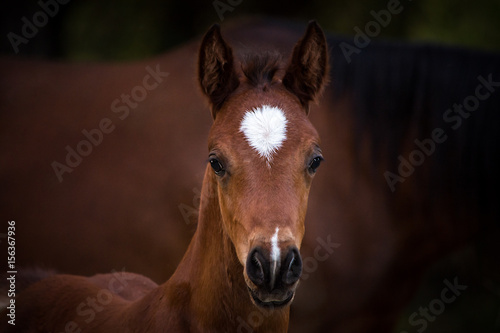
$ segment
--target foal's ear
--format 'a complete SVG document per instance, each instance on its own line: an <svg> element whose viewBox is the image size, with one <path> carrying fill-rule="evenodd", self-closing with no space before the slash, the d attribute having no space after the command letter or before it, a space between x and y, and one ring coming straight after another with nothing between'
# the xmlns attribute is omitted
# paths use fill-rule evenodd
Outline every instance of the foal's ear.
<svg viewBox="0 0 500 333"><path fill-rule="evenodd" d="M314 21L310 21L305 34L298 42L294 48L290 62L282 81L285 87L297 96L308 112L309 102L314 100L321 92L327 80L328 72L328 56L327 45L324 33L318 24Z"/></svg>
<svg viewBox="0 0 500 333"><path fill-rule="evenodd" d="M232 50L229 46L223 39L218 24L214 24L205 35L200 47L198 63L198 79L203 92L210 100L212 112L212 116L215 118L216 113L223 103L227 96L231 93L238 87L239 83L237 76L234 69L234 63Z"/></svg>

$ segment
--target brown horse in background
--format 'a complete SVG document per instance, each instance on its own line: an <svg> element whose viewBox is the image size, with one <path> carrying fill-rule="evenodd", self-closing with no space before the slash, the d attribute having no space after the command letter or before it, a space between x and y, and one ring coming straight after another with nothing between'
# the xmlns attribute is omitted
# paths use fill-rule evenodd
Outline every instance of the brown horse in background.
<svg viewBox="0 0 500 333"><path fill-rule="evenodd" d="M310 192L305 235L301 249L303 264L302 282L292 306L290 332L389 332L411 297L428 265L479 236L481 247L495 243L498 206L500 140L496 128L500 99L496 85L500 78L499 55L433 46L375 42L347 59L339 45L356 47L351 39L329 36L328 41L332 54L331 81L319 106L311 105L311 120L320 134L326 162ZM159 282L170 276L186 249L195 221L203 170L204 143L209 129L210 114L199 112L205 105L194 89L194 78L186 74L194 71L196 43L191 43L159 57L129 64L69 64L3 59L0 63L0 126L2 213L16 221L18 235L17 260L25 264L40 264L77 274L126 269L144 274ZM224 34L239 54L250 48L263 49L275 48L284 53L290 51L302 29L287 24L257 20L228 27ZM103 118L110 118L116 126L88 156L59 182L51 165L55 161L64 163L68 153L66 146L75 149L80 141L87 140L82 131L96 129ZM473 112L453 110L454 104L470 101L476 90L485 97ZM150 86L159 83L142 101L126 100L144 82ZM446 130L446 141L431 146L432 132L438 128ZM395 181L393 193L384 175L387 171L398 176L401 163L402 181ZM420 166L407 165L410 156L418 157L414 150L426 156ZM480 258L491 258L493 276L497 252L484 250ZM260 320L251 316L248 322Z"/></svg>
<svg viewBox="0 0 500 333"><path fill-rule="evenodd" d="M322 90L328 71L327 45L323 32L315 22L311 22L304 36L295 46L291 60L286 67L278 54L250 55L236 67L231 49L222 38L218 26L211 27L202 41L199 59L199 81L203 91L209 99L214 122L209 135L209 158L203 182L198 226L185 255L172 277L161 286L140 275L125 273L119 278L134 282L118 290L116 274L97 275L89 278L71 275L54 275L30 286L17 297L17 326L5 325L11 330L22 332L82 331L87 332L156 332L160 331L229 332L249 330L256 332L284 332L288 330L289 310L302 270L302 262L299 250L302 242L309 190L314 176L322 160L318 134L307 118L308 106ZM263 317L258 323L247 322L253 312Z"/></svg>

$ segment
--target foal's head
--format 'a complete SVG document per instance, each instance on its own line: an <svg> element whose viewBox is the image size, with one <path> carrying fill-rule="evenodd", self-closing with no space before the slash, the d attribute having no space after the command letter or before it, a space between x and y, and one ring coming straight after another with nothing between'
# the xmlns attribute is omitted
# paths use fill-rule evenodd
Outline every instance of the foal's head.
<svg viewBox="0 0 500 333"><path fill-rule="evenodd" d="M258 306L272 308L288 305L292 300L303 267L299 250L303 236L308 195L312 180L322 159L318 134L307 118L309 104L320 93L326 80L328 65L326 41L322 30L315 22L311 22L305 34L295 47L291 59L285 67L276 56L264 56L250 57L236 66L231 49L222 38L219 27L214 25L204 37L199 56L199 80L203 91L209 99L214 122L209 135L209 176L216 180L223 229L232 242L239 260L244 268L244 277L252 301Z"/></svg>

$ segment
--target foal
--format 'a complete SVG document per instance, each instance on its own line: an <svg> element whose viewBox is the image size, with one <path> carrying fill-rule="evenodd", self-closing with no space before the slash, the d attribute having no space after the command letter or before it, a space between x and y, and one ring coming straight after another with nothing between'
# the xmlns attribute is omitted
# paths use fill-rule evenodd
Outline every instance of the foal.
<svg viewBox="0 0 500 333"><path fill-rule="evenodd" d="M16 326L7 325L9 331L30 332L228 332L243 331L266 332L285 332L288 326L289 310L301 273L302 263L299 251L304 232L304 223L308 195L312 179L322 159L317 132L307 118L309 104L321 91L326 80L328 65L326 41L323 32L315 22L311 22L305 34L295 47L288 65L284 67L279 58L272 56L249 57L237 66L230 48L223 39L217 24L209 30L202 41L199 56L199 81L203 92L208 97L214 122L209 134L209 156L203 184L198 226L187 252L172 277L160 287L145 277L129 273L100 275L89 277L54 275L30 286L16 298Z"/></svg>

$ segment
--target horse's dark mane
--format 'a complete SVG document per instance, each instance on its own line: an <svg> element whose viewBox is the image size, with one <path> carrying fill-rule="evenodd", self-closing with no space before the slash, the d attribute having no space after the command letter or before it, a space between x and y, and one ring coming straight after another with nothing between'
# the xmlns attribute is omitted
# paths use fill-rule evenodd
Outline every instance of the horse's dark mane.
<svg viewBox="0 0 500 333"><path fill-rule="evenodd" d="M429 200L442 194L458 196L460 202L472 197L481 199L470 204L493 206L499 197L497 190L500 183L500 137L498 127L500 123L500 88L479 104L479 108L456 129L443 120L443 114L456 103L461 104L467 97L475 94L476 87L480 84L479 75L486 79L491 74L494 82L500 82L500 55L461 49L429 45L414 45L371 41L369 46L351 55L351 62L344 56L339 43L346 42L354 47L352 41L330 38L333 98L347 97L353 104L356 137L366 134L370 137L374 165L383 165L383 170L374 169L373 177L378 177L385 182L382 173L387 170L397 173L398 155L408 158L408 147L415 148L413 140L429 138L433 129L442 128L448 137L447 141L438 145L435 153L427 158L424 165L416 169L413 180L419 183L419 177L423 177L425 189Z"/></svg>
<svg viewBox="0 0 500 333"><path fill-rule="evenodd" d="M277 71L282 68L282 55L276 51L268 51L270 52L256 53L247 53L242 55L241 69L248 81L252 86L257 87L272 82Z"/></svg>
<svg viewBox="0 0 500 333"><path fill-rule="evenodd" d="M354 137L368 136L370 140L373 166L373 179L378 179L388 189L383 174L386 170L397 173L399 154L408 159L408 152L415 147L413 140L429 138L433 129L443 127L448 138L444 143L437 145L436 151L404 182L416 182L421 193L415 195L431 203L437 196L446 196L450 202L463 202L473 197L475 202L466 202L467 205L487 206L489 211L499 197L495 189L500 183L500 131L496 128L500 122L500 88L487 99L480 102L479 108L454 131L443 119L444 112L474 93L479 83L478 76L486 78L492 73L494 81L500 81L500 55L491 53L427 44L415 44L372 40L367 47L357 48L359 52L350 54L350 61L344 56L340 44L344 42L355 48L352 38L328 36L330 51L330 94L326 95L337 101L343 97L353 104L352 115L354 122ZM276 74L284 65L278 53L261 53L244 52L241 64L243 74L250 84L257 87L272 81ZM301 31L301 27L287 26L287 28Z"/></svg>

